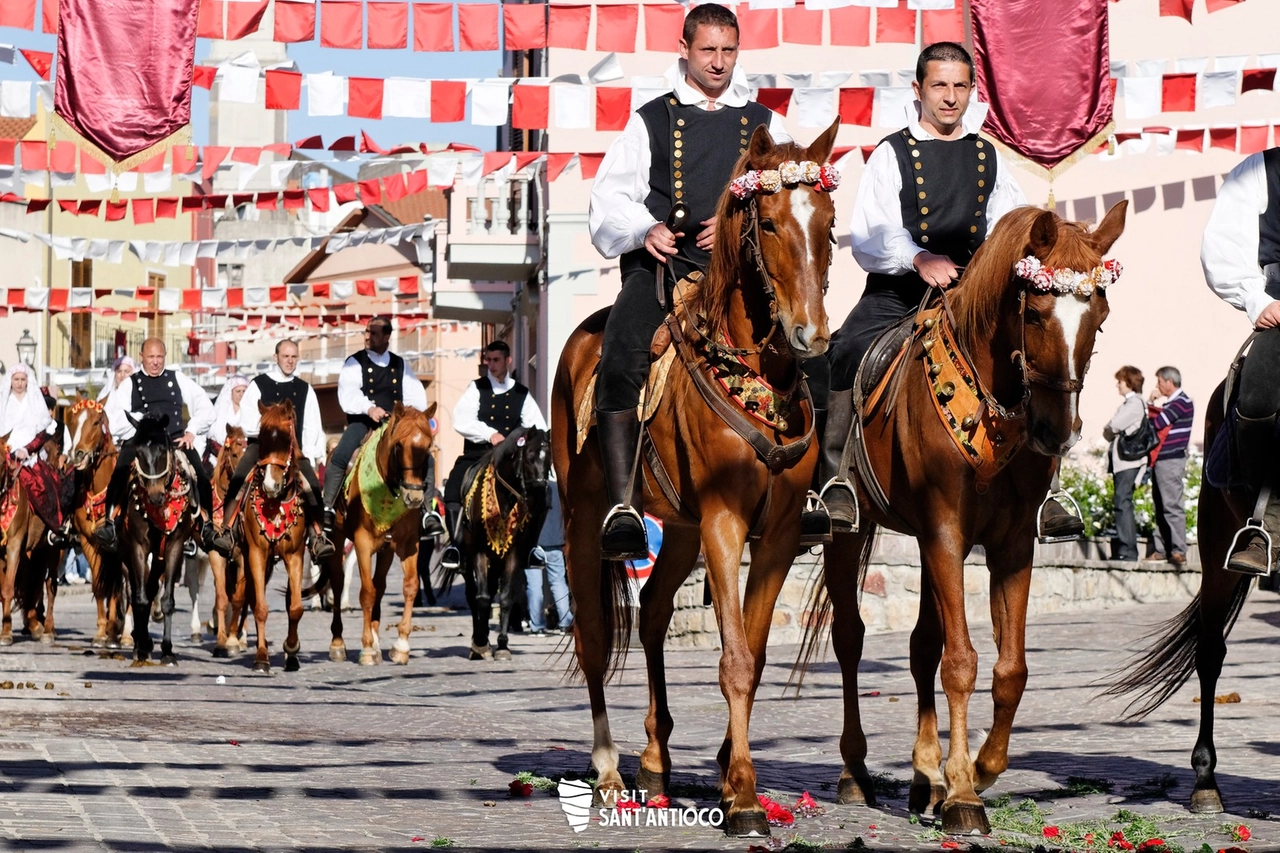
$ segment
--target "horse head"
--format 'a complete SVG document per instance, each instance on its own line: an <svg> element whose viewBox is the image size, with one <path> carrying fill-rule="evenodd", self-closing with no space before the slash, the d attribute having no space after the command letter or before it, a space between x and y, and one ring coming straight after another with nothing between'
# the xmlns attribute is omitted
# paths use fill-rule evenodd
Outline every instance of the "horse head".
<svg viewBox="0 0 1280 853"><path fill-rule="evenodd" d="M274 499L279 498L290 480L290 473L295 463L296 447L295 432L296 412L291 400L287 399L270 405L259 402L260 428L258 439L260 455L258 465L262 472L262 488L267 497Z"/></svg>
<svg viewBox="0 0 1280 853"><path fill-rule="evenodd" d="M838 183L838 173L827 163L839 126L838 120L807 149L793 143L775 144L765 125L757 127L733 172L735 177L720 200L712 262L702 285L704 309L714 333L728 306L728 290L740 282L755 281L760 288L743 288L742 297L757 333L778 329L796 357L809 358L825 353L830 337L824 302L834 243L835 208L830 193Z"/></svg>
<svg viewBox="0 0 1280 853"><path fill-rule="evenodd" d="M383 441L386 448L386 483L393 493L398 495L409 510L424 507L428 487L427 470L434 438L430 422L437 408L433 401L425 412L397 403L393 411Z"/></svg>
<svg viewBox="0 0 1280 853"><path fill-rule="evenodd" d="M1080 438L1079 393L1093 353L1095 338L1109 312L1106 290L1119 274L1119 264L1102 259L1124 230L1127 201L1116 204L1092 233L1084 224L1065 221L1052 212L1024 206L1002 218L971 262L957 290L957 307L968 297L980 296L985 280L999 281L1003 292L989 308L984 340L983 322L966 324L972 350L989 348L996 368L996 389L1021 395L1026 407L1026 434L1030 448L1047 456L1064 455ZM972 315L979 300L969 299L968 313Z"/></svg>
<svg viewBox="0 0 1280 853"><path fill-rule="evenodd" d="M492 462L498 474L506 480L515 484L534 513L539 514L545 510L546 497L550 466L550 444L548 432L535 427L516 429L496 448Z"/></svg>
<svg viewBox="0 0 1280 853"><path fill-rule="evenodd" d="M71 464L76 470L84 471L90 468L102 454L109 442L109 432L106 414L102 404L93 400L84 399L79 401L72 406L68 414L67 427L70 433L70 444L67 455Z"/></svg>
<svg viewBox="0 0 1280 853"><path fill-rule="evenodd" d="M165 503L174 472L174 449L168 434L169 419L167 414L157 415L149 414L137 420L126 411L127 420L135 427L134 445L136 452L133 462L133 473L137 475L143 486L148 503L158 507Z"/></svg>

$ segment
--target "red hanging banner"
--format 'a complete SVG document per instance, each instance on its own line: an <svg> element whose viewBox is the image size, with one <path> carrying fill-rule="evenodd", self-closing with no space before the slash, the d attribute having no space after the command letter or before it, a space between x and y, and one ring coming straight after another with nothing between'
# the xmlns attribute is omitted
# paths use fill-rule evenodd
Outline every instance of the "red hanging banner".
<svg viewBox="0 0 1280 853"><path fill-rule="evenodd" d="M1002 144L1052 177L1069 166L1076 158L1096 149L1105 135L1111 133L1114 101L1110 77L1108 0L1059 0L1052 15L1044 15L1044 5L1036 0L970 0L979 94L990 106L984 129Z"/></svg>
<svg viewBox="0 0 1280 853"><path fill-rule="evenodd" d="M61 0L55 99L55 122L59 131L88 142L90 152L125 169L175 144L189 144L191 91L199 0L150 0L145 4L124 0ZM140 44L157 46L149 50L138 50Z"/></svg>

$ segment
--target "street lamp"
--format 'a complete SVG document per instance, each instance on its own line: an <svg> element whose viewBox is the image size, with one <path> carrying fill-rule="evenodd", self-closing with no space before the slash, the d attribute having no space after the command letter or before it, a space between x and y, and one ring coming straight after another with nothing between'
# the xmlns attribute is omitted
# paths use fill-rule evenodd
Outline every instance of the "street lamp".
<svg viewBox="0 0 1280 853"><path fill-rule="evenodd" d="M38 344L30 335L28 329L24 329L22 335L16 343L15 347L17 351L19 360L29 366L34 367Z"/></svg>

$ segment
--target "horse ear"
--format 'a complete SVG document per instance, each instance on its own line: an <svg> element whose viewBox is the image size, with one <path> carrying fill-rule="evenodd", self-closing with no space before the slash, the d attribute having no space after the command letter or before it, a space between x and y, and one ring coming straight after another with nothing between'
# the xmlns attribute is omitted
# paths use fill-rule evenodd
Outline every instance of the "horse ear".
<svg viewBox="0 0 1280 853"><path fill-rule="evenodd" d="M265 414L268 406L262 399L258 399L258 410L260 415Z"/></svg>
<svg viewBox="0 0 1280 853"><path fill-rule="evenodd" d="M432 402L428 407L425 414L428 419L433 418L437 409L437 402Z"/></svg>
<svg viewBox="0 0 1280 853"><path fill-rule="evenodd" d="M405 411L405 407L401 401L397 401L392 411L393 417L399 418L403 416Z"/></svg>
<svg viewBox="0 0 1280 853"><path fill-rule="evenodd" d="M775 144L765 124L758 125L752 135L748 149L748 162L758 167L763 161L766 155L774 149Z"/></svg>
<svg viewBox="0 0 1280 853"><path fill-rule="evenodd" d="M1109 210L1103 220L1092 235L1092 240L1101 255L1105 255L1124 231L1128 204L1128 200L1121 200Z"/></svg>
<svg viewBox="0 0 1280 853"><path fill-rule="evenodd" d="M139 421L132 416L132 414L126 411L125 415L128 421L136 430L139 426Z"/></svg>
<svg viewBox="0 0 1280 853"><path fill-rule="evenodd" d="M157 421L158 425L161 430L167 430L170 422L169 416L166 412L165 414L161 414Z"/></svg>
<svg viewBox="0 0 1280 853"><path fill-rule="evenodd" d="M840 125L840 120L838 116L828 129L821 134L806 150L805 158L819 164L824 164L829 160Z"/></svg>
<svg viewBox="0 0 1280 853"><path fill-rule="evenodd" d="M1038 215L1032 224L1029 237L1029 244L1032 254L1038 257L1043 257L1053 247L1057 239L1056 215L1050 211L1044 211Z"/></svg>

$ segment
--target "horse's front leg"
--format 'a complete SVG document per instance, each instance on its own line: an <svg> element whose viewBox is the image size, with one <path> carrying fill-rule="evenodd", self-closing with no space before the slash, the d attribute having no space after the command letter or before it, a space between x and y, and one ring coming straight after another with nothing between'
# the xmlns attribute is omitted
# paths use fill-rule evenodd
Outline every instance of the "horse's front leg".
<svg viewBox="0 0 1280 853"><path fill-rule="evenodd" d="M404 604L401 618L397 626L397 636L390 657L393 664L405 665L409 664L410 643L412 628L413 608L419 588L419 576L418 572L419 552L416 541L411 540L410 545L402 550L400 557L403 575L403 588Z"/></svg>
<svg viewBox="0 0 1280 853"><path fill-rule="evenodd" d="M837 787L837 802L841 804L876 805L873 782L866 767L867 743L860 716L858 669L862 657L866 630L859 608L859 586L865 549L870 547L871 532L854 534L836 533L832 544L824 548L823 581L831 606L831 640L841 672L844 716L840 744L843 765Z"/></svg>
<svg viewBox="0 0 1280 853"><path fill-rule="evenodd" d="M468 574L468 587L474 591L471 604L473 627L470 654L470 660L479 660L489 657L491 653L489 642L489 625L491 614L491 596L489 582L490 563L487 548L469 543L463 552L471 562L471 570Z"/></svg>
<svg viewBox="0 0 1280 853"><path fill-rule="evenodd" d="M913 777L909 790L908 806L910 812L936 821L947 794L946 780L942 772L942 748L939 740L935 685L943 651L943 632L939 605L935 599L934 586L928 572L921 570L918 619L910 638L910 669L917 695L917 734L912 753Z"/></svg>
<svg viewBox="0 0 1280 853"><path fill-rule="evenodd" d="M299 668L298 653L300 649L300 643L298 635L298 626L304 610L302 597L304 564L303 553L305 546L305 535L300 533L294 547L285 557L285 563L288 579L288 595L287 608L289 624L288 631L283 647L285 654L285 672L296 672Z"/></svg>
<svg viewBox="0 0 1280 853"><path fill-rule="evenodd" d="M1028 671L1026 661L1026 621L1033 554L1033 538L1029 535L999 549L988 550L990 601L994 640L997 647L997 660L993 670L992 695L994 712L992 728L979 750L975 764L975 789L980 792L991 787L1008 766L1008 746L1015 715L1025 689Z"/></svg>
<svg viewBox="0 0 1280 853"><path fill-rule="evenodd" d="M357 662L361 665L375 665L381 662L381 655L376 650L376 630L373 623L373 613L378 594L374 584L374 560L379 557L373 550L378 545L373 536L363 529L359 529L355 535L355 545L358 556L361 581L360 602L362 613L362 648Z"/></svg>
<svg viewBox="0 0 1280 853"><path fill-rule="evenodd" d="M635 787L644 791L651 798L666 792L670 786L671 761L669 749L669 739L673 730L673 720L670 713L665 672L664 640L675 609L675 595L695 566L701 542L697 528L670 525L665 528L662 546L649 578L641 590L638 632L644 648L649 687L649 709L644 722L648 743L640 758L640 765L636 775Z"/></svg>
<svg viewBox="0 0 1280 853"><path fill-rule="evenodd" d="M12 537L5 550L5 563L3 572L0 576L0 609L2 613L0 617L0 646L13 646L12 619L13 604L16 597L16 583L18 562L21 556L21 544L11 540L17 537Z"/></svg>
<svg viewBox="0 0 1280 853"><path fill-rule="evenodd" d="M166 545L164 557L163 595L160 602L163 616L163 628L161 650L161 664L168 666L176 665L177 659L173 651L172 634L173 615L176 608L176 590L185 558L182 538L175 536Z"/></svg>
<svg viewBox="0 0 1280 853"><path fill-rule="evenodd" d="M42 567L43 579L47 601L43 629L39 639L43 644L52 645L55 637L54 609L58 588L58 575L64 552L60 550L48 550L40 552L46 555Z"/></svg>
<svg viewBox="0 0 1280 853"><path fill-rule="evenodd" d="M227 560L215 552L209 555L209 565L214 587L213 623L216 635L213 657L224 658L228 656L227 642L228 638L228 610L229 602L226 580Z"/></svg>
<svg viewBox="0 0 1280 853"><path fill-rule="evenodd" d="M133 638L135 663L141 663L149 660L154 644L149 631L152 598L149 591L152 587L149 581L150 569L150 560L147 542L134 541L127 546L129 552L125 557L130 573L131 610L133 621L131 634Z"/></svg>
<svg viewBox="0 0 1280 853"><path fill-rule="evenodd" d="M330 582L330 595L333 603L331 621L331 643L329 649L329 660L336 662L345 662L347 653L343 635L343 625L341 599L345 597L345 565L348 559L344 553L344 543L340 532L335 538L335 555L331 557L327 568ZM358 559L355 548L350 557Z"/></svg>
<svg viewBox="0 0 1280 853"><path fill-rule="evenodd" d="M725 507L704 506L700 529L706 557L706 572L721 636L722 652L719 667L719 683L729 709L727 732L717 757L719 767L726 835L769 835L768 823L756 792L756 775L750 754L749 720L756 663L747 634L739 589L740 562L748 528L739 512Z"/></svg>
<svg viewBox="0 0 1280 853"><path fill-rule="evenodd" d="M944 527L932 538L921 542L923 573L928 576L941 619L943 634L942 668L941 683L948 700L950 723L948 753L944 769L947 791L941 812L943 832L951 834L990 833L990 828L984 806L975 789L974 765L969 746L968 731L968 705L976 683L977 669L977 654L971 643L965 611L963 564L964 548L958 532Z"/></svg>
<svg viewBox="0 0 1280 853"><path fill-rule="evenodd" d="M199 594L204 572L204 567L198 554L185 558L184 581L187 588L191 603L191 641L196 644L200 644L203 640L203 627L200 619Z"/></svg>
<svg viewBox="0 0 1280 853"><path fill-rule="evenodd" d="M517 557L514 544L502 559L499 573L491 581L491 594L496 594L499 608L497 647L494 653L494 660L510 660L512 656L509 647L509 638L508 634L510 617L514 598L514 586Z"/></svg>
<svg viewBox="0 0 1280 853"><path fill-rule="evenodd" d="M258 538L251 533L247 533L245 556L253 590L252 600L256 631L257 648L253 668L254 673L270 674L270 666L266 631L266 627L269 611L267 596L268 569L270 565L270 545L262 541L251 541Z"/></svg>

